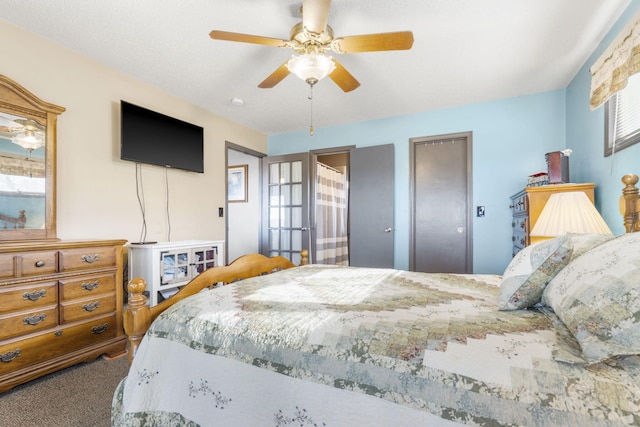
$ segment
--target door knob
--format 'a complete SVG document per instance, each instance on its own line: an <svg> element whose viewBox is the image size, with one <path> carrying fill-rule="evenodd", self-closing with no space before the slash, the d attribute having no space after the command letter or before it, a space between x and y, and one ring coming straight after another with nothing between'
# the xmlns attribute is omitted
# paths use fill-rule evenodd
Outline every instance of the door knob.
<svg viewBox="0 0 640 427"><path fill-rule="evenodd" d="M392 230L392 228L388 227L383 230L387 233L390 233Z"/></svg>
<svg viewBox="0 0 640 427"><path fill-rule="evenodd" d="M464 228L462 227L458 227L456 231L457 231L458 234L462 234L464 232Z"/></svg>

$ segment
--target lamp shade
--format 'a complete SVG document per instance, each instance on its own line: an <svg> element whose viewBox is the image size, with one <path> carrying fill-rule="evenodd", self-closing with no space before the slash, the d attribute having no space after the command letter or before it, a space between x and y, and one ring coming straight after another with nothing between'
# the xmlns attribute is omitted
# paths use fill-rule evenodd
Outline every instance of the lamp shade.
<svg viewBox="0 0 640 427"><path fill-rule="evenodd" d="M530 233L531 236L535 236L554 237L568 233L591 234L613 234L593 204L584 192L563 192L552 194L549 198L533 228Z"/></svg>

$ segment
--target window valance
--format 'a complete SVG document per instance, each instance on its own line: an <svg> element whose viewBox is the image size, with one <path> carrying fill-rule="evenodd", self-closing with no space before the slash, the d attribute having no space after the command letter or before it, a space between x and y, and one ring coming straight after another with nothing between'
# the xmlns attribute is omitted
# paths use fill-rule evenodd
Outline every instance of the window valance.
<svg viewBox="0 0 640 427"><path fill-rule="evenodd" d="M611 96L625 87L630 76L640 71L640 12L638 12L616 38L608 48L590 68L592 77L591 84L590 106L592 110L598 107L608 100Z"/></svg>

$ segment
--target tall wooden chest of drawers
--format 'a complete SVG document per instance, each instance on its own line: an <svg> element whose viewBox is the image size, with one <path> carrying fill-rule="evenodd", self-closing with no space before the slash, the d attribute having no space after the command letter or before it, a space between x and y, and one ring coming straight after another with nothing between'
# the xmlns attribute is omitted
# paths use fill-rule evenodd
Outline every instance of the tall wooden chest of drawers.
<svg viewBox="0 0 640 427"><path fill-rule="evenodd" d="M543 237L534 237L530 236L530 232L535 225L547 201L552 194L560 192L566 192L579 191L583 192L588 196L592 203L594 202L594 183L586 183L580 184L570 183L568 184L557 184L528 187L517 193L511 197L512 225L512 229L513 257L525 247L537 242L546 239Z"/></svg>
<svg viewBox="0 0 640 427"><path fill-rule="evenodd" d="M111 358L126 353L126 342L122 322L123 289L122 250L126 240L66 241L0 244L0 393L17 385L77 363L90 360L104 354Z"/></svg>

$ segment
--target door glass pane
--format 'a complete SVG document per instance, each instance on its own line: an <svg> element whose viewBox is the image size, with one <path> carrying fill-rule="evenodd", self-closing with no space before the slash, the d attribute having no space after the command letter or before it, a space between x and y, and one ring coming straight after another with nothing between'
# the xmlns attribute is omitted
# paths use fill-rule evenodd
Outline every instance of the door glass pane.
<svg viewBox="0 0 640 427"><path fill-rule="evenodd" d="M299 265L301 259L300 252L291 252L290 254L289 252L289 257L290 261L296 265Z"/></svg>
<svg viewBox="0 0 640 427"><path fill-rule="evenodd" d="M176 256L175 254L171 254L169 255L165 255L163 258L163 263L166 269L167 268L173 266L175 266L176 262Z"/></svg>
<svg viewBox="0 0 640 427"><path fill-rule="evenodd" d="M294 228L301 228L302 226L302 208L300 207L295 207L291 208L291 227Z"/></svg>
<svg viewBox="0 0 640 427"><path fill-rule="evenodd" d="M290 241L290 237L291 235L290 230L282 230L281 233L281 238L280 249L286 251L291 249Z"/></svg>
<svg viewBox="0 0 640 427"><path fill-rule="evenodd" d="M278 206L279 204L280 192L280 187L276 185L274 185L269 187L269 205L272 206Z"/></svg>
<svg viewBox="0 0 640 427"><path fill-rule="evenodd" d="M300 230L292 230L292 248L290 248L294 251L299 251L304 248L302 248L302 231Z"/></svg>
<svg viewBox="0 0 640 427"><path fill-rule="evenodd" d="M280 223L280 214L279 216L280 209L277 207L273 207L269 209L269 227L276 228L278 228Z"/></svg>
<svg viewBox="0 0 640 427"><path fill-rule="evenodd" d="M279 182L282 184L291 182L291 176L290 172L291 170L290 163L281 163L280 166L280 178Z"/></svg>
<svg viewBox="0 0 640 427"><path fill-rule="evenodd" d="M291 163L292 170L292 174L291 181L294 182L302 182L302 162L300 161L295 161Z"/></svg>
<svg viewBox="0 0 640 427"><path fill-rule="evenodd" d="M188 274L188 270L187 266L181 266L176 270L178 275L177 279L186 279L190 276Z"/></svg>
<svg viewBox="0 0 640 427"><path fill-rule="evenodd" d="M291 203L293 205L301 205L302 203L302 184L293 184L292 186Z"/></svg>
<svg viewBox="0 0 640 427"><path fill-rule="evenodd" d="M289 208L281 208L280 211L280 226L284 228L290 228L291 226L290 213L291 209Z"/></svg>
<svg viewBox="0 0 640 427"><path fill-rule="evenodd" d="M275 184L279 183L279 164L275 163L269 165L269 184Z"/></svg>
<svg viewBox="0 0 640 427"><path fill-rule="evenodd" d="M178 263L181 264L188 264L188 253L179 253L178 256Z"/></svg>
<svg viewBox="0 0 640 427"><path fill-rule="evenodd" d="M281 200L280 205L282 206L286 206L291 205L291 186L289 185L282 185L281 188Z"/></svg>
<svg viewBox="0 0 640 427"><path fill-rule="evenodd" d="M279 235L280 231L276 229L274 230L270 230L269 247L270 250L278 250L279 248L279 242L280 240Z"/></svg>

